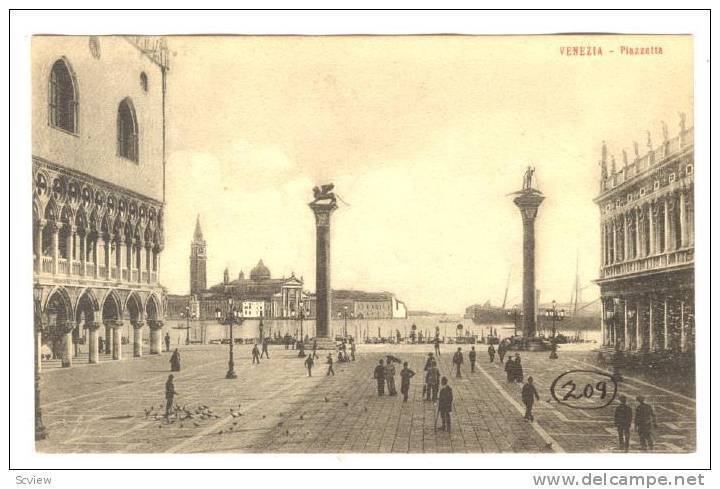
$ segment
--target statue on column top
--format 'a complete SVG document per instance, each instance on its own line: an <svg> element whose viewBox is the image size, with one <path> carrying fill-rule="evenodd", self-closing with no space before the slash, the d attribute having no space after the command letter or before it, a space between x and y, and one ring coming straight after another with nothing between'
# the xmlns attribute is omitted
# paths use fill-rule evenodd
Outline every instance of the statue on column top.
<svg viewBox="0 0 720 489"><path fill-rule="evenodd" d="M645 132L647 132L647 139L646 144L649 149L652 150L652 145L651 134L649 130Z"/></svg>
<svg viewBox="0 0 720 489"><path fill-rule="evenodd" d="M637 141L633 141L635 159L638 159L639 157L639 144Z"/></svg>
<svg viewBox="0 0 720 489"><path fill-rule="evenodd" d="M535 171L534 167L528 166L523 179L523 190L532 190L532 179Z"/></svg>
<svg viewBox="0 0 720 489"><path fill-rule="evenodd" d="M627 169L628 165L628 157L627 152L624 148L622 151L624 168Z"/></svg>
<svg viewBox="0 0 720 489"><path fill-rule="evenodd" d="M336 205L336 196L332 191L334 188L334 184L330 183L330 184L321 185L320 187L317 186L313 188L314 201L312 203L314 204L321 200L331 200L330 205Z"/></svg>
<svg viewBox="0 0 720 489"><path fill-rule="evenodd" d="M667 125L665 121L661 121L662 127L663 140L666 141L669 139L669 134Z"/></svg>
<svg viewBox="0 0 720 489"><path fill-rule="evenodd" d="M684 112L680 112L679 116L680 118L680 124L679 122L681 133L684 133L686 129L686 115Z"/></svg>

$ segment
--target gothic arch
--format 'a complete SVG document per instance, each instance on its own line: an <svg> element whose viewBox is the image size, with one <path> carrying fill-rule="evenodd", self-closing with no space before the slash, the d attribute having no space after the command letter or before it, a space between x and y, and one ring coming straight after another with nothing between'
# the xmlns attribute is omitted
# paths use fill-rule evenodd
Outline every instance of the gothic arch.
<svg viewBox="0 0 720 489"><path fill-rule="evenodd" d="M51 290L46 299L43 308L42 307L43 312L47 312L48 308L51 304L51 301L57 304L61 304L63 307L64 320L71 320L74 316L74 310L71 298L67 290L61 286L56 286Z"/></svg>
<svg viewBox="0 0 720 489"><path fill-rule="evenodd" d="M151 293L148 297L146 301L145 310L145 317L149 320L156 320L162 317L161 310L160 301L154 293Z"/></svg>
<svg viewBox="0 0 720 489"><path fill-rule="evenodd" d="M122 302L118 294L114 289L109 290L104 299L102 307L102 320L119 320L122 316L123 311Z"/></svg>
<svg viewBox="0 0 720 489"><path fill-rule="evenodd" d="M133 292L129 294L126 300L124 310L128 317L132 321L137 321L142 320L144 309L144 305L141 296L137 292L133 291Z"/></svg>

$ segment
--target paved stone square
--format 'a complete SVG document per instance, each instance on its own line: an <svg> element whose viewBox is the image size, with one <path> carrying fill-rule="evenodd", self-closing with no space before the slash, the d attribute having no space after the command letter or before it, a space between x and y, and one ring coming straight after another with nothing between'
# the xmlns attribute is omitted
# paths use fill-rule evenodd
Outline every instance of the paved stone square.
<svg viewBox="0 0 720 489"><path fill-rule="evenodd" d="M68 369L46 368L41 381L43 417L50 439L36 443L38 451L56 453L112 452L119 453L171 452L175 453L245 452L250 453L395 453L598 452L616 452L617 435L612 422L614 405L596 410L573 409L551 400L549 385L564 371L595 368L585 363L586 353L561 351L559 360L549 360L546 352L522 352L525 376L532 375L542 399L535 407L535 423L524 421L519 384L508 384L497 359L491 365L482 345L478 346L478 369L471 374L467 359L461 380L451 374L451 347L446 345L440 358L441 374L449 377L454 393L453 431L449 434L434 429L436 406L422 399L423 366L429 348L418 346L360 345L356 363L335 364L336 375L327 377L324 351L310 378L295 351L271 346L269 359L252 366L249 345L235 348L237 380L224 379L227 368L227 345L181 347L182 371L175 375L176 403L193 411L202 404L213 410L213 416L168 422L154 413L164 412L164 384L169 373L169 353L105 362L96 365L82 364ZM655 409L659 426L656 433L656 452L690 452L695 450L695 401L690 398L636 379L625 378L619 388L632 402L641 393ZM408 404L398 397L378 397L371 371L386 352L408 361L415 372ZM638 451L637 435L633 434L630 451Z"/></svg>

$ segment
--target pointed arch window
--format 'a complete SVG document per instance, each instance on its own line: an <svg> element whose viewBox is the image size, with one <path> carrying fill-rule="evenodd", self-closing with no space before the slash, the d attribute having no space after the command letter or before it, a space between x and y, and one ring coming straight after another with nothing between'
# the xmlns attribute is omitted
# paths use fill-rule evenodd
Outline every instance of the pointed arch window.
<svg viewBox="0 0 720 489"><path fill-rule="evenodd" d="M59 59L52 65L50 76L49 103L49 111L50 125L57 128L76 134L77 124L77 95L76 82L68 64L65 59Z"/></svg>
<svg viewBox="0 0 720 489"><path fill-rule="evenodd" d="M117 121L117 151L119 156L133 161L138 162L138 127L136 115L132 102L129 98L125 98L120 104L118 108Z"/></svg>

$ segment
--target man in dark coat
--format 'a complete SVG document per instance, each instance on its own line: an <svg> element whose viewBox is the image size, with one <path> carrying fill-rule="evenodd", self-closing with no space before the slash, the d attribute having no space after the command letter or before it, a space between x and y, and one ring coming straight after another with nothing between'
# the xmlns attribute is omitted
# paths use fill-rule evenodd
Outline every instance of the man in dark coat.
<svg viewBox="0 0 720 489"><path fill-rule="evenodd" d="M171 371L176 372L180 371L181 366L180 362L180 358L178 349L176 348L173 353L170 359Z"/></svg>
<svg viewBox="0 0 720 489"><path fill-rule="evenodd" d="M629 451L630 429L632 422L632 409L627 405L626 400L627 400L625 395L620 395L619 398L620 403L616 408L614 414L614 422L618 432L618 449L627 452Z"/></svg>
<svg viewBox="0 0 720 489"><path fill-rule="evenodd" d="M644 396L641 395L636 398L639 404L636 408L635 413L635 424L642 450L653 450L654 446L654 442L652 436L652 431L655 426L656 428L656 419L652 407L645 403Z"/></svg>
<svg viewBox="0 0 720 489"><path fill-rule="evenodd" d="M378 396L384 396L384 390L385 378L386 374L382 359L380 359L379 364L375 367L374 372L374 378L376 379L377 383Z"/></svg>
<svg viewBox="0 0 720 489"><path fill-rule="evenodd" d="M440 380L440 375L439 370L435 361L433 361L430 366L426 374L426 394L427 392L426 400L428 401L432 400L433 402L437 400L438 396L438 391Z"/></svg>
<svg viewBox="0 0 720 489"><path fill-rule="evenodd" d="M513 358L511 357L510 356L505 364L505 370L508 382L514 382L515 376L515 363Z"/></svg>
<svg viewBox="0 0 720 489"><path fill-rule="evenodd" d="M514 373L514 378L513 382L522 383L524 379L524 375L523 368L521 362L520 355L516 353L514 364L513 375Z"/></svg>
<svg viewBox="0 0 720 489"><path fill-rule="evenodd" d="M269 341L268 338L263 338L262 343L262 351L260 357L261 359L264 354L268 360L269 359L268 344Z"/></svg>
<svg viewBox="0 0 720 489"><path fill-rule="evenodd" d="M488 352L490 364L494 362L495 354L495 350L494 346L491 343L488 348Z"/></svg>
<svg viewBox="0 0 720 489"><path fill-rule="evenodd" d="M260 361L260 352L258 348L257 344L254 344L252 351L252 362L253 364L258 363L259 365Z"/></svg>
<svg viewBox="0 0 720 489"><path fill-rule="evenodd" d="M475 348L473 345L470 352L469 353L469 359L471 367L471 372L475 372L476 354Z"/></svg>
<svg viewBox="0 0 720 489"><path fill-rule="evenodd" d="M450 432L451 430L451 416L453 400L453 394L451 389L448 384L448 380L446 377L442 377L441 381L442 387L439 394L438 407L438 411L442 421L441 429Z"/></svg>
<svg viewBox="0 0 720 489"><path fill-rule="evenodd" d="M434 349L435 353L439 358L440 354L440 340L438 335L436 334L435 338L434 339Z"/></svg>
<svg viewBox="0 0 720 489"><path fill-rule="evenodd" d="M386 375L386 382L388 389L388 393L391 397L397 395L395 384L395 375L396 371L393 358L391 356L387 356L386 367L385 371Z"/></svg>
<svg viewBox="0 0 720 489"><path fill-rule="evenodd" d="M460 378L462 377L461 372L461 366L463 363L463 355L461 351L461 347L458 347L458 348L454 355L452 360L454 365L455 365L456 371L456 377Z"/></svg>
<svg viewBox="0 0 720 489"><path fill-rule="evenodd" d="M400 373L401 381L401 392L403 395L403 402L407 402L408 398L409 391L410 385L410 380L415 374L415 372L408 368L408 362L403 362L403 368Z"/></svg>
<svg viewBox="0 0 720 489"><path fill-rule="evenodd" d="M170 351L170 336L168 332L166 332L166 334L164 338L165 347L165 351L168 352Z"/></svg>
<svg viewBox="0 0 720 489"><path fill-rule="evenodd" d="M350 341L350 355L351 361L355 361L356 359L355 355L356 353L356 347L354 339L351 338Z"/></svg>
<svg viewBox="0 0 720 489"><path fill-rule="evenodd" d="M498 347L497 351L501 366L504 362L504 358L506 354L506 348L505 344L501 343Z"/></svg>
<svg viewBox="0 0 720 489"><path fill-rule="evenodd" d="M174 403L174 398L177 393L174 388L174 384L173 382L174 376L170 373L166 382L165 386L166 408L165 417L169 419L173 409Z"/></svg>
<svg viewBox="0 0 720 489"><path fill-rule="evenodd" d="M521 396L522 400L526 407L525 417L523 418L531 422L535 421L532 412L532 410L535 400L539 400L539 395L533 383L533 379L530 375L527 380L527 383L523 387L521 392Z"/></svg>
<svg viewBox="0 0 720 489"><path fill-rule="evenodd" d="M308 354L307 358L305 361L305 365L308 371L308 376L311 377L312 375L311 376L312 369L314 365L314 360L312 354Z"/></svg>

